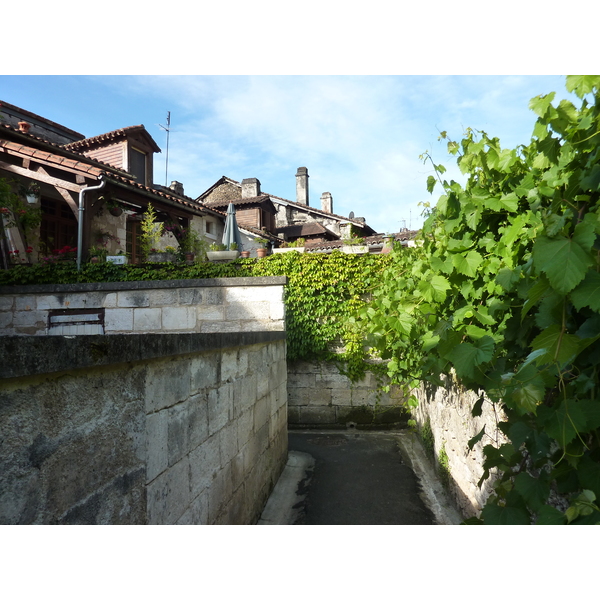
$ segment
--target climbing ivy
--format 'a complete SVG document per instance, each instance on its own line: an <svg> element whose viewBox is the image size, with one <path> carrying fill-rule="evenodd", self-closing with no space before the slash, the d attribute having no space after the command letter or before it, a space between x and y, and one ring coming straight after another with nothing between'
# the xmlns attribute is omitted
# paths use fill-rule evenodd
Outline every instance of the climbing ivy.
<svg viewBox="0 0 600 600"><path fill-rule="evenodd" d="M537 116L530 144L504 150L498 139L468 128L460 142L451 140L444 131L441 136L467 180L464 185L444 178L445 169L426 154L422 158L434 168L426 186L431 193L439 185L443 192L424 224L419 246L412 255L395 253L368 305L360 309L360 322L371 347L388 360L388 374L397 382L411 386L422 380L439 384L452 372L466 389L483 390L491 401L502 406L508 419L499 426L510 440L499 448L486 444L483 482L494 468L501 474L478 522L526 524L600 523L600 407L599 390L600 323L600 76L573 76L566 79L567 89L577 97L554 104L554 93L532 99L530 107ZM487 438L484 429L469 444ZM480 414L481 402L475 403L472 414Z"/></svg>
<svg viewBox="0 0 600 600"><path fill-rule="evenodd" d="M354 315L368 300L370 289L375 286L385 265L391 261L390 255L346 254L337 251L330 254L311 254L289 253L275 254L259 260L243 259L224 264L201 262L189 266L173 263L164 263L120 266L107 263L84 264L79 272L73 264L65 263L19 267L0 272L0 285L57 284L94 282L190 279L205 279L225 277L284 276L288 278L285 294L288 348L288 360L334 360L352 380L360 379L368 368L377 372L381 369L367 362L361 331L356 325Z"/></svg>

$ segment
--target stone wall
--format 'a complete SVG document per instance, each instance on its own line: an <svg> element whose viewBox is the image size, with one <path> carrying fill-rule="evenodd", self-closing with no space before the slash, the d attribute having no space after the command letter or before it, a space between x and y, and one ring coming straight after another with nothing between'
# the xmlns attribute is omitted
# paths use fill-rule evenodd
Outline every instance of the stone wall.
<svg viewBox="0 0 600 600"><path fill-rule="evenodd" d="M0 431L0 524L144 524L243 524L256 522L287 458L287 429L285 332L259 332L255 333L132 335L0 337Z"/></svg>
<svg viewBox="0 0 600 600"><path fill-rule="evenodd" d="M194 280L126 282L5 287L0 289L0 335L64 335L136 333L170 333L193 332L206 333L252 331L285 331L285 313L283 301L284 277L255 277ZM94 317L90 311L98 310Z"/></svg>
<svg viewBox="0 0 600 600"><path fill-rule="evenodd" d="M334 363L298 361L288 366L288 405L290 427L320 428L344 428L348 427L367 428L379 428L405 426L408 417L403 406L403 397L399 388L392 386L389 393L378 392L378 383L374 373L368 372L360 382L352 383L349 378L341 373Z"/></svg>
<svg viewBox="0 0 600 600"><path fill-rule="evenodd" d="M423 384L420 389L412 391L420 403L411 411L420 431L429 427L433 435L433 459L436 463L442 449L448 457L449 479L449 492L464 517L478 516L491 492L494 476L490 477L480 488L478 483L483 473L483 447L491 443L498 447L507 440L496 425L505 418L498 406L484 397L481 416L473 417L471 411L480 396L474 392L463 390L449 380L445 387L437 387ZM485 436L469 451L468 442L480 432L485 425Z"/></svg>

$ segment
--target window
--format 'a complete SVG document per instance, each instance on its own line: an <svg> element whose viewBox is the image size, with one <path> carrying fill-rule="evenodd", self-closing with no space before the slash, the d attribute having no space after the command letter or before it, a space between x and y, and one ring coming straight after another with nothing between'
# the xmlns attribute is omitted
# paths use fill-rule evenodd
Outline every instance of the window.
<svg viewBox="0 0 600 600"><path fill-rule="evenodd" d="M205 232L210 235L215 235L216 233L215 227L215 223L212 221L206 220L205 223Z"/></svg>
<svg viewBox="0 0 600 600"><path fill-rule="evenodd" d="M137 182L146 185L146 153L131 147L129 155L130 159L130 165L129 172L136 177Z"/></svg>
<svg viewBox="0 0 600 600"><path fill-rule="evenodd" d="M58 250L67 246L76 247L78 231L77 221L71 209L66 202L41 198L42 218L42 222L40 228L40 240L45 246L46 251L50 254L55 250Z"/></svg>
<svg viewBox="0 0 600 600"><path fill-rule="evenodd" d="M142 262L141 243L140 244L141 230L141 221L128 220L126 226L126 253L132 264L138 264Z"/></svg>

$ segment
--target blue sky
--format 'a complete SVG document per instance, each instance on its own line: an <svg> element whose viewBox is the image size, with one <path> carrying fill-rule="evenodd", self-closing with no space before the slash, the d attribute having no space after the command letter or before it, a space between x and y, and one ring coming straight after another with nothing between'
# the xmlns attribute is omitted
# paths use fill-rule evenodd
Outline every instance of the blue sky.
<svg viewBox="0 0 600 600"><path fill-rule="evenodd" d="M322 192L332 193L335 214L363 216L376 231L398 231L402 226L417 228L422 223L420 202L432 199L426 191L426 180L432 169L418 159L427 150L448 168L448 176L460 180L460 174L438 137L443 129L454 139L459 139L465 127L477 128L500 138L503 148L528 143L536 116L527 108L530 98L555 90L558 97L567 97L563 76L456 76L452 75L346 76L210 76L0 75L0 98L90 136L131 125L143 124L164 152L155 156L155 183L182 181L186 194L196 198L223 175L238 181L257 176L264 192L295 200L295 170L304 165L309 171L310 205L319 207ZM168 171L165 175L166 133L159 125L166 125L167 110L171 115Z"/></svg>

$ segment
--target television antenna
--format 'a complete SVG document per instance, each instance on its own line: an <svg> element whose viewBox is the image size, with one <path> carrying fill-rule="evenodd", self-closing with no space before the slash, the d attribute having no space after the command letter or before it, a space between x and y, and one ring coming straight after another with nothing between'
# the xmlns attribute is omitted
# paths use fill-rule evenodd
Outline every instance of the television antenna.
<svg viewBox="0 0 600 600"><path fill-rule="evenodd" d="M169 145L170 123L170 111L167 111L167 122L166 127L159 123L159 126L166 131L166 151L165 172L165 187L168 187L168 161Z"/></svg>

